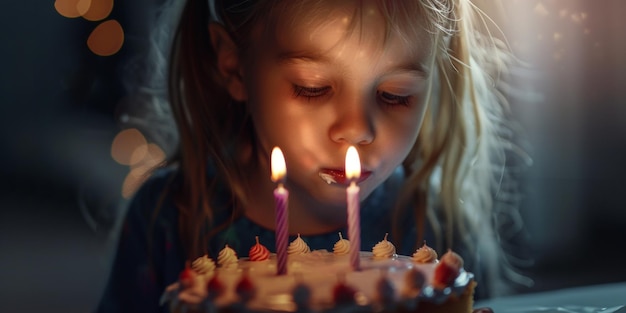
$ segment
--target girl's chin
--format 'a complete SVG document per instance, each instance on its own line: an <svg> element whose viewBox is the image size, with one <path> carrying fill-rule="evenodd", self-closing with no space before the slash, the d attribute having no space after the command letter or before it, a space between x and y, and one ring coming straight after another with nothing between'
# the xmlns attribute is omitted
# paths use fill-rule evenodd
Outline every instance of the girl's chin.
<svg viewBox="0 0 626 313"><path fill-rule="evenodd" d="M345 191L339 195L329 195L325 194L315 198L317 204L325 208L318 208L321 209L332 210L334 211L344 209L346 208L346 195Z"/></svg>
<svg viewBox="0 0 626 313"><path fill-rule="evenodd" d="M329 210L345 210L347 205L347 196L346 192L347 188L346 186L338 185L330 186L326 186L322 188L313 194L312 193L313 197L320 205L329 207ZM360 198L364 199L370 192L367 188L360 188Z"/></svg>

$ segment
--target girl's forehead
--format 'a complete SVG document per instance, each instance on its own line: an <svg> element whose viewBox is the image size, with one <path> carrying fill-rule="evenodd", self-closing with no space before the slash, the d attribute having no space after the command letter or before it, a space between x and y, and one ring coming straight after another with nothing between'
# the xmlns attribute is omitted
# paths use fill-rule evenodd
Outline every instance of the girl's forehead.
<svg viewBox="0 0 626 313"><path fill-rule="evenodd" d="M373 32L373 31L415 32L416 28L423 28L424 24L423 9L417 0L392 1L394 2L373 0L368 1L350 0L300 0L298 1L280 1L269 14L270 23L280 28L303 27L315 28L338 20L351 27L353 31ZM382 22L384 27L377 30L366 28L371 21Z"/></svg>
<svg viewBox="0 0 626 313"><path fill-rule="evenodd" d="M323 50L337 48L347 41L356 40L365 48L377 47L382 50L391 47L408 49L422 59L429 52L424 49L415 49L415 47L429 47L431 33L424 28L424 20L416 6L396 7L395 11L384 10L379 1L361 1L353 0L345 1L322 1L305 1L287 1L274 8L268 17L265 35L269 36L261 40L272 41L277 46L294 50L305 49L310 46ZM401 1L398 3L407 3L411 1ZM412 10L412 13L405 10Z"/></svg>

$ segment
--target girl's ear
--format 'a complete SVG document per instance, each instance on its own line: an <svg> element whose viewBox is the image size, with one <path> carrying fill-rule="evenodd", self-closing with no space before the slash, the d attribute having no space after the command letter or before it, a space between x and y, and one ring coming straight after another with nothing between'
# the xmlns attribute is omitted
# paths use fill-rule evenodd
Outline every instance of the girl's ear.
<svg viewBox="0 0 626 313"><path fill-rule="evenodd" d="M211 43L216 54L217 58L217 68L222 77L222 80L224 85L233 99L237 101L244 101L248 98L245 90L241 73L241 63L239 58L238 49L236 45L228 33L223 27L222 25L215 23L210 23L208 27Z"/></svg>

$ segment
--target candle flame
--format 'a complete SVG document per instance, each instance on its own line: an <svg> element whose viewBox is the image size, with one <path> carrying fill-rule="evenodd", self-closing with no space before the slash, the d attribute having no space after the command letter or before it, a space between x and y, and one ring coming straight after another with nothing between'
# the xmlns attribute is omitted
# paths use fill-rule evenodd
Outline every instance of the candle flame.
<svg viewBox="0 0 626 313"><path fill-rule="evenodd" d="M284 157L282 152L279 147L274 147L271 154L271 178L273 182L279 182L283 179L286 174L286 166Z"/></svg>
<svg viewBox="0 0 626 313"><path fill-rule="evenodd" d="M346 154L345 169L346 178L349 180L358 179L361 173L361 166L359 156L357 151L354 146L350 146L348 149Z"/></svg>

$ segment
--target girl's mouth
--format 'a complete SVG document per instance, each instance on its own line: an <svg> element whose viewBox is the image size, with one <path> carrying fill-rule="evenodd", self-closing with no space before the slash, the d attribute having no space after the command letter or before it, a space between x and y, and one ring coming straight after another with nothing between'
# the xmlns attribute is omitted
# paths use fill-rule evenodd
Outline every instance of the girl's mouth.
<svg viewBox="0 0 626 313"><path fill-rule="evenodd" d="M347 178L344 170L332 169L321 169L318 174L322 180L323 180L329 185L334 183L336 184L347 185L351 182ZM367 179L372 173L371 171L362 171L360 177L354 182L359 183Z"/></svg>

